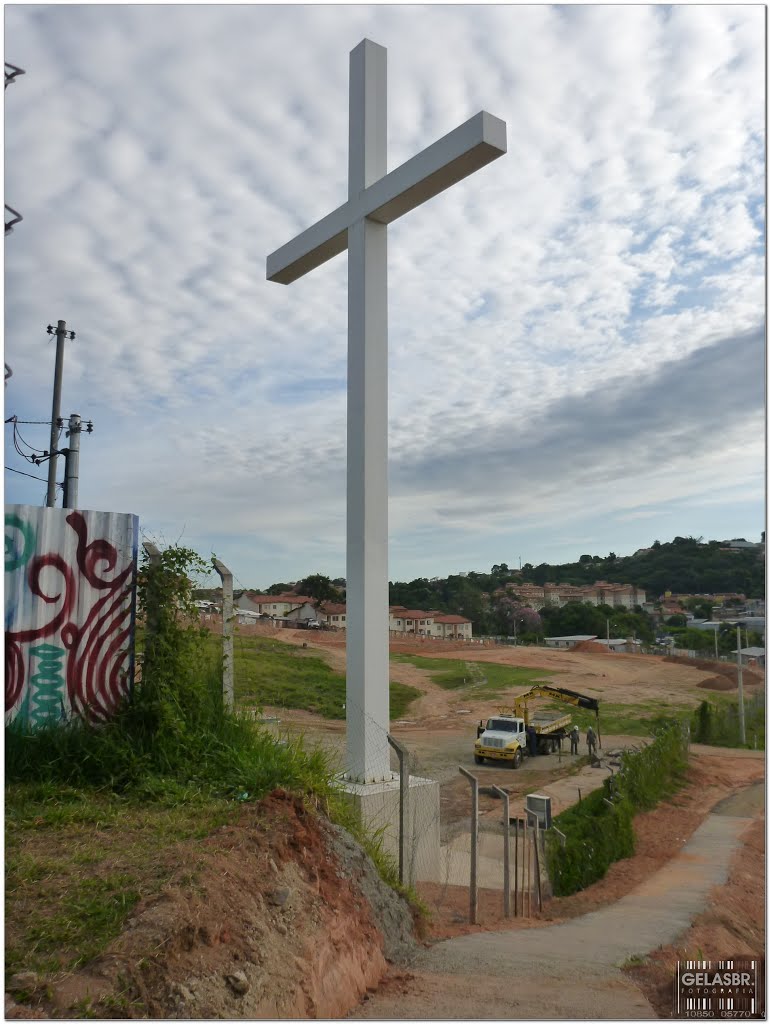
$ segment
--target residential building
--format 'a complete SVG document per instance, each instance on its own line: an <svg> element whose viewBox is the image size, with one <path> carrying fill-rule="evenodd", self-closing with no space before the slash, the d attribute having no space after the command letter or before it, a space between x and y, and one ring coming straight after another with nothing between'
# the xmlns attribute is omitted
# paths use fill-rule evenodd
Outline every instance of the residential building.
<svg viewBox="0 0 770 1024"><path fill-rule="evenodd" d="M284 617L287 622L321 621L316 605L312 600L305 598L304 603L294 607L285 613Z"/></svg>
<svg viewBox="0 0 770 1024"><path fill-rule="evenodd" d="M327 603L317 605L317 615L318 621L335 629L346 629L346 605L342 603L327 602Z"/></svg>
<svg viewBox="0 0 770 1024"><path fill-rule="evenodd" d="M547 583L543 585L509 583L506 587L506 592L538 611L547 605L560 607L571 601L586 603L596 606L605 604L611 607L622 607L631 609L646 602L646 591L629 584L615 584L597 580L595 584L580 586L568 584L553 584Z"/></svg>
<svg viewBox="0 0 770 1024"><path fill-rule="evenodd" d="M431 635L447 639L461 639L468 640L472 639L472 625L471 621L461 616L448 614L435 616L433 622L433 631Z"/></svg>
<svg viewBox="0 0 770 1024"><path fill-rule="evenodd" d="M288 612L308 602L308 597L294 594L266 595L249 592L244 592L235 603L236 607L243 610L255 611L259 614L277 618L282 617Z"/></svg>
<svg viewBox="0 0 770 1024"><path fill-rule="evenodd" d="M462 639L472 639L472 622L463 616L453 615L436 610L424 610L407 609L402 606L392 606L389 611L390 628L391 632L443 638Z"/></svg>

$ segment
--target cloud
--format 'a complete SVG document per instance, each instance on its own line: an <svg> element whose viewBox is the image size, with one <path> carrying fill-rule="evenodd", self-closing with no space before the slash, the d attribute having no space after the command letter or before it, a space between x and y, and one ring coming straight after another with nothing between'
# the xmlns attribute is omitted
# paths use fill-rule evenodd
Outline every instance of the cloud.
<svg viewBox="0 0 770 1024"><path fill-rule="evenodd" d="M347 52L366 35L389 47L389 167L394 167L483 107L508 121L509 154L393 225L389 233L389 406L394 552L402 530L447 531L448 549L474 551L478 536L536 520L519 479L555 508L559 493L580 509L637 493L662 501L672 473L697 510L700 478L762 403L753 345L762 345L764 306L764 20L761 7L613 6L69 6L9 6L6 19L7 57L27 71L6 96L6 195L24 216L6 248L6 358L15 371L7 392L8 412L42 420L49 410L53 355L44 326L62 316L78 333L66 353L64 403L97 424L83 451L83 494L95 508L132 508L148 523L187 523L199 538L218 535L256 573L255 549L268 536L277 576L288 558L299 572L327 542L339 558L344 547L346 320L346 265L341 256L286 289L265 281L265 255L343 202L347 193ZM657 425L686 446L710 428L713 448L690 452L690 472L658 469ZM9 477L8 498L31 498L37 484ZM748 382L729 366L730 339L753 374ZM722 465L729 477L749 472Z"/></svg>

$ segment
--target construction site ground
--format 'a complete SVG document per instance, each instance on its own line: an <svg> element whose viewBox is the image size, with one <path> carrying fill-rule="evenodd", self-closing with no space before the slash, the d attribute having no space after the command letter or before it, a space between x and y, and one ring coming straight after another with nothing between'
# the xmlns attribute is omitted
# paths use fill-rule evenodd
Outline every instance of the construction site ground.
<svg viewBox="0 0 770 1024"><path fill-rule="evenodd" d="M764 753L693 746L686 784L672 799L635 818L636 854L612 865L604 879L571 897L547 901L539 917L505 918L500 888L480 889L477 924L470 924L468 886L420 883L417 889L432 911L429 923L415 941L404 903L378 881L355 846L288 795L277 793L255 805L244 804L240 817L202 841L159 851L151 870L177 865L162 892L141 899L122 933L97 960L71 973L12 979L5 1006L7 1018L144 1017L219 1019L366 1017L384 1019L616 1019L670 1015L675 959L765 954ZM472 764L476 722L495 712L500 702L440 689L421 668L394 662L391 677L421 690L407 721L392 723L392 732L413 752L417 771L441 783L442 842L450 843L468 827L469 797L457 765L476 771L485 787L496 784L510 790L512 813L529 791L550 793L556 813L602 782L608 771L589 766L584 745L578 758L565 753L526 760L519 770ZM651 657L502 647L426 644L393 644L395 651L535 667L557 684L617 704L698 705L710 670ZM277 727L344 753L344 725L302 712L265 708ZM344 635L281 630L277 638L325 651L332 664L344 670ZM30 852L55 865L61 845L83 837L43 830L30 835ZM99 872L120 872L131 837L112 833ZM482 792L481 815L488 822L499 821L501 802ZM639 737L603 736L603 751L642 742ZM30 900L50 884L45 877L30 888ZM18 923L6 917L6 938ZM560 995L544 1000L544 987Z"/></svg>
<svg viewBox="0 0 770 1024"><path fill-rule="evenodd" d="M480 889L476 925L469 924L468 885L419 883L418 890L431 909L430 939L434 942L477 933L523 931L556 925L618 903L658 875L682 850L716 805L737 793L749 792L747 818L738 817L727 857L734 869L729 882L712 890L714 879L723 880L727 870L723 861L716 875L705 878L689 924L678 917L649 950L618 956L600 977L582 988L581 1003L540 1003L541 981L535 971L513 1011L506 987L497 980L500 1017L623 1017L635 1015L670 1015L673 972L677 957L688 951L718 957L728 948L738 953L764 954L764 787L765 759L762 751L715 748L692 744L688 785L671 801L635 819L636 855L613 865L604 880L571 897L549 901L538 919L505 918L500 885ZM496 785L509 792L511 815L522 816L526 794L536 792L550 796L555 815L604 782L608 769L590 764L583 741L577 758L566 752L526 759L519 770L472 761L476 722L498 712L501 698L485 699L442 689L420 668L401 662L391 664L391 678L419 689L423 695L409 708L408 719L391 724L391 733L411 751L417 773L440 781L442 845L463 840L469 821L469 785L457 769L461 765L479 777L481 826L500 820L501 801L487 792ZM449 644L416 638L391 642L391 653L498 663L539 670L556 685L599 698L600 704L658 705L662 714L668 708L696 707L712 691L736 691L735 677L717 676L718 668L707 663L689 664L658 656L615 654L589 644L579 651L459 643ZM478 991L487 991L475 963L473 975L392 972L380 995L369 997L361 1016L388 1018L391 993L401 1019L478 1018ZM323 743L344 757L344 723L323 722L303 712L265 709L287 728ZM345 664L344 634L290 631L278 637L326 651L331 663L342 671ZM601 753L642 744L640 736L603 735ZM744 690L749 696L765 685L760 672L744 672ZM613 965L631 959L624 976ZM485 997L483 1017L496 1016ZM629 992L640 989L642 996L629 1002ZM713 919L722 924L714 936ZM748 820L762 814L759 825Z"/></svg>

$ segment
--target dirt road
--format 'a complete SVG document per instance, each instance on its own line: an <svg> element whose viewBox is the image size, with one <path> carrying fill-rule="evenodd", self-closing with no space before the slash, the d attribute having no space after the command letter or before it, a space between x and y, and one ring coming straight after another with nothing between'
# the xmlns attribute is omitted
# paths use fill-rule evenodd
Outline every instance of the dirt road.
<svg viewBox="0 0 770 1024"><path fill-rule="evenodd" d="M521 931L485 932L442 941L420 955L411 978L386 986L349 1017L356 1019L648 1019L658 1016L643 994L619 969L624 962L675 941L708 904L710 890L725 883L731 859L751 821L764 807L764 784L760 783L717 805L683 847L663 868L613 905L560 924Z"/></svg>

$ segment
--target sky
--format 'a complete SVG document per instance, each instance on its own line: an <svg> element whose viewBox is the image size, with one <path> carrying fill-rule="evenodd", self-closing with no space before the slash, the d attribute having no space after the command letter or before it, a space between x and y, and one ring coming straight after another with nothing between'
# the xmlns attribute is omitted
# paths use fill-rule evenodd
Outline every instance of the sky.
<svg viewBox="0 0 770 1024"><path fill-rule="evenodd" d="M340 255L289 286L266 281L265 257L347 199L349 52L365 37L388 50L388 170L394 168L484 108L507 122L508 153L394 223L388 231L389 343L389 578L397 581L490 569L494 563L571 562L584 553L625 555L676 535L759 540L765 521L765 12L762 6L12 5L5 6L5 59L25 70L5 96L5 200L24 216L5 243L5 418L50 419L55 347L45 328L62 318L77 336L66 342L61 410L94 421L81 440L79 507L138 514L143 537L162 545L179 543L229 564L239 587L262 588L315 573L345 576L347 255ZM44 504L46 483L5 471L5 503ZM47 477L16 454L5 426L5 467ZM30 445L48 448L48 427L34 423L18 427Z"/></svg>

